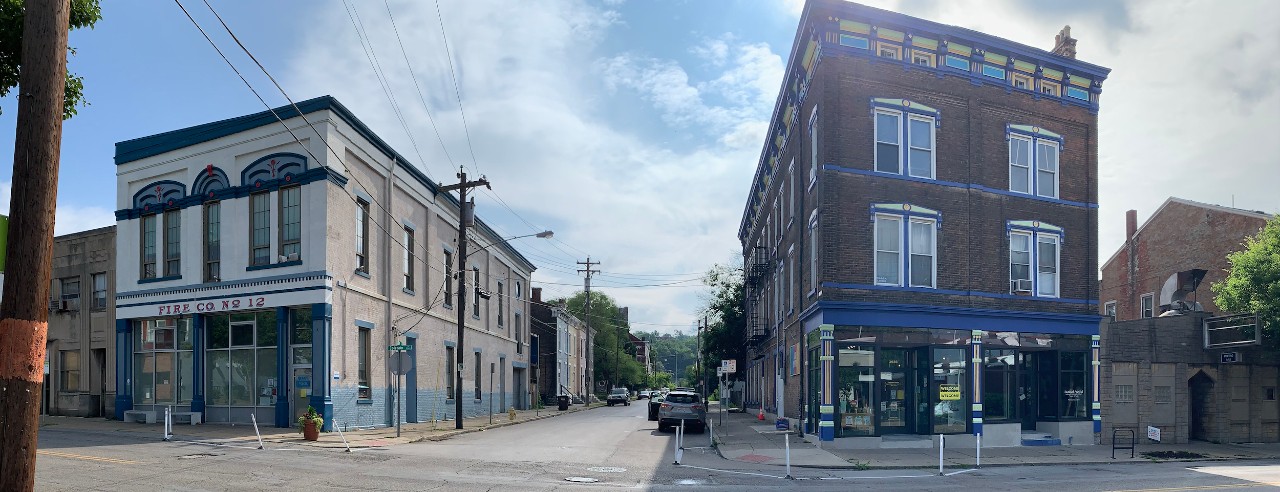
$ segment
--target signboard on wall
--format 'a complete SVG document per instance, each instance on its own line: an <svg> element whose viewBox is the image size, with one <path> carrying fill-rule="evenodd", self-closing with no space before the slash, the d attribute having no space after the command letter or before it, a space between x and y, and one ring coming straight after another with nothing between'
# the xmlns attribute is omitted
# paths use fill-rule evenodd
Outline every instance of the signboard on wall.
<svg viewBox="0 0 1280 492"><path fill-rule="evenodd" d="M1161 431L1159 427L1152 426L1148 426L1147 433L1147 438L1153 441L1160 442L1161 440Z"/></svg>
<svg viewBox="0 0 1280 492"><path fill-rule="evenodd" d="M956 384L941 384L939 387L939 401L953 401L961 399L961 392L960 385Z"/></svg>
<svg viewBox="0 0 1280 492"><path fill-rule="evenodd" d="M1220 355L1220 363L1226 364L1229 363L1236 363L1240 361L1240 356L1239 352L1225 352Z"/></svg>
<svg viewBox="0 0 1280 492"><path fill-rule="evenodd" d="M247 285L242 288L195 286L176 286L162 291L139 294L123 293L117 295L117 319L165 317L182 317L211 313L256 310L285 306L294 306L331 302L332 290L323 277L290 279L269 285L273 290L260 291L264 287ZM201 299L202 294L210 296Z"/></svg>

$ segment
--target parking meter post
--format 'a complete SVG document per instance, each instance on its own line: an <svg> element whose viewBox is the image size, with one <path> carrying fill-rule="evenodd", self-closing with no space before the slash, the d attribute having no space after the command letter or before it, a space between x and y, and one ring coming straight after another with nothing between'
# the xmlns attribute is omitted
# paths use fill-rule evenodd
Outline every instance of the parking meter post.
<svg viewBox="0 0 1280 492"><path fill-rule="evenodd" d="M794 478L791 473L790 447L789 444L789 432L785 433L784 434L785 454L786 468L786 479L793 480Z"/></svg>

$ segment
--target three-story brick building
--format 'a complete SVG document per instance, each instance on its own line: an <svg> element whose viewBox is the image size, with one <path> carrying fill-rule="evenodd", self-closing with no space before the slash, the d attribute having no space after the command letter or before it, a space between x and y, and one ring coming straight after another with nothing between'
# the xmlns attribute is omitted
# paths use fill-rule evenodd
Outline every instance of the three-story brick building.
<svg viewBox="0 0 1280 492"><path fill-rule="evenodd" d="M526 407L528 400L527 291L534 265L477 218L465 264L466 337L461 347L456 339L459 203L330 96L276 109L117 143L116 330L116 416L121 419L126 411L160 411L163 407L201 413L204 420L218 422L257 422L287 427L310 405L323 414L326 426L361 427L394 425L396 414L410 422L454 417L455 397L464 400L464 416ZM392 346L406 346L417 366L405 375L397 414L393 391L395 380L387 361ZM455 368L462 372L462 388L455 385Z"/></svg>
<svg viewBox="0 0 1280 492"><path fill-rule="evenodd" d="M1064 28L1052 53L989 35L838 0L810 0L804 10L739 232L746 266L749 360L745 365L748 404L797 421L826 441L837 437L942 434L985 435L984 446L1018 445L1025 430L1076 444L1091 443L1099 421L1095 366L1098 328L1096 270L1098 109L1101 86L1110 70L1075 59L1075 41Z"/></svg>

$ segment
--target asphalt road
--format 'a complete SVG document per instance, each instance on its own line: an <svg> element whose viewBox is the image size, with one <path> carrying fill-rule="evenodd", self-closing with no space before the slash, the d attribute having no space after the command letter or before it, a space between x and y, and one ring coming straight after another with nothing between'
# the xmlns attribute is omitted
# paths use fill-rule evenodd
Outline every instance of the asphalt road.
<svg viewBox="0 0 1280 492"><path fill-rule="evenodd" d="M783 467L724 461L708 445L708 434L689 434L680 466L673 465L673 434L656 432L656 423L646 421L644 404L605 407L492 430L462 435L446 441L418 443L353 452L309 447L270 445L266 450L201 443L142 440L135 434L70 432L52 427L41 429L37 465L37 490L519 490L615 490L620 488L647 490L847 490L851 488L883 490L949 490L1196 491L1226 489L1280 490L1280 462L1248 461L1201 463L1010 467L947 471L950 476L938 476L936 470L820 470L793 468L789 480Z"/></svg>

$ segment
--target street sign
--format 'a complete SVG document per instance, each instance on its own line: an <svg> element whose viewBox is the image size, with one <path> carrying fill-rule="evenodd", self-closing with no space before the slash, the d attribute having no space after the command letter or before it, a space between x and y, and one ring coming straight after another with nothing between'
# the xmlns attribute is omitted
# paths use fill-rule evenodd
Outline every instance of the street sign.
<svg viewBox="0 0 1280 492"><path fill-rule="evenodd" d="M397 351L388 358L388 366L392 373L396 375L402 375L406 374L414 368L414 360L412 356L406 352L402 351Z"/></svg>
<svg viewBox="0 0 1280 492"><path fill-rule="evenodd" d="M716 368L717 372L717 377L723 377L725 373L724 367L718 367Z"/></svg>
<svg viewBox="0 0 1280 492"><path fill-rule="evenodd" d="M1160 442L1161 440L1161 428L1153 426L1148 426L1147 433L1147 438L1153 441Z"/></svg>
<svg viewBox="0 0 1280 492"><path fill-rule="evenodd" d="M392 345L388 347L388 351L407 351L410 349L409 346L402 344L398 344L396 345Z"/></svg>
<svg viewBox="0 0 1280 492"><path fill-rule="evenodd" d="M1229 363L1236 363L1240 361L1240 356L1239 352L1233 352L1225 352L1220 355L1220 363L1226 364Z"/></svg>
<svg viewBox="0 0 1280 492"><path fill-rule="evenodd" d="M736 360L721 360L721 367L724 373L736 373Z"/></svg>

